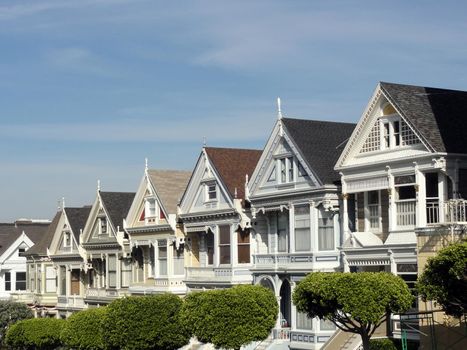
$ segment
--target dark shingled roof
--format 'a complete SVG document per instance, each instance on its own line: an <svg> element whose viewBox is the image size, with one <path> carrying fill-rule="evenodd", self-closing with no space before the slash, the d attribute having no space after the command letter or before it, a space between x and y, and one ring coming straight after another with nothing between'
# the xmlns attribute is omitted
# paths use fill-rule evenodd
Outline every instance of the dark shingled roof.
<svg viewBox="0 0 467 350"><path fill-rule="evenodd" d="M156 190L157 194L161 200L162 204L169 214L176 214L177 210L177 205L186 188L192 172L187 171L171 170L160 170L150 169L148 172L151 181Z"/></svg>
<svg viewBox="0 0 467 350"><path fill-rule="evenodd" d="M48 249L51 243L61 216L61 211L58 211L50 224L40 240L32 247L24 253L24 256L39 255L47 255L47 247Z"/></svg>
<svg viewBox="0 0 467 350"><path fill-rule="evenodd" d="M135 195L135 193L123 192L102 192L101 190L100 194L103 204L115 229L119 226L122 230L123 226L123 220L127 215L130 208Z"/></svg>
<svg viewBox="0 0 467 350"><path fill-rule="evenodd" d="M206 147L205 150L211 162L217 171L233 198L235 198L235 188L237 191L237 198L243 199L244 197L245 175L251 176L263 152L259 150L224 148Z"/></svg>
<svg viewBox="0 0 467 350"><path fill-rule="evenodd" d="M462 153L466 153L465 141L467 138L467 92L454 90L415 86L381 82L380 84L381 88L389 100L425 139L433 148L436 152Z"/></svg>
<svg viewBox="0 0 467 350"><path fill-rule="evenodd" d="M84 206L80 208L75 207L65 208L65 211L70 225L74 236L77 242L79 243L80 232L85 226L86 222L91 210L91 206Z"/></svg>
<svg viewBox="0 0 467 350"><path fill-rule="evenodd" d="M41 223L33 222L21 221L23 222L11 223L0 223L0 255L4 253L11 245L22 233L24 231L27 236L36 244L37 244L46 232L50 224L49 222L45 223Z"/></svg>
<svg viewBox="0 0 467 350"><path fill-rule="evenodd" d="M356 124L347 123L309 120L286 118L281 119L288 133L293 140L310 167L324 184L331 184L340 180L338 173L334 170L334 166L344 148L347 141L350 137Z"/></svg>

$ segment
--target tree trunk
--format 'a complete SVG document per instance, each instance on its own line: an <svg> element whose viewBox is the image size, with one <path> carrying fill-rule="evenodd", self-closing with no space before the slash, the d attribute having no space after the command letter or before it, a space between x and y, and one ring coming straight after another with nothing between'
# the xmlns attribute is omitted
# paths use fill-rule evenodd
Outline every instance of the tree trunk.
<svg viewBox="0 0 467 350"><path fill-rule="evenodd" d="M364 350L369 350L370 348L370 338L367 333L361 333L362 345Z"/></svg>

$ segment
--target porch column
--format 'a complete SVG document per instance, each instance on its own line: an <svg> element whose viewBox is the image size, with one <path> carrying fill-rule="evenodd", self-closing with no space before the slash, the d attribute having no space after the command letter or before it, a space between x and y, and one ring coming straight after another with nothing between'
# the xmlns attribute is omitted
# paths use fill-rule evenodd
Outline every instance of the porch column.
<svg viewBox="0 0 467 350"><path fill-rule="evenodd" d="M341 255L342 259L344 272L350 272L350 269L348 261L345 253L342 253Z"/></svg>
<svg viewBox="0 0 467 350"><path fill-rule="evenodd" d="M231 224L230 226L230 230L231 254L231 266L237 266L238 264L238 242L237 231L235 231L235 224ZM238 229L238 224L237 227Z"/></svg>
<svg viewBox="0 0 467 350"><path fill-rule="evenodd" d="M296 316L297 312L296 307L291 300L291 309L290 322L289 327L292 329L296 329ZM296 283L292 281L291 280L290 287L291 291L290 294L292 297L295 287L296 287Z"/></svg>
<svg viewBox="0 0 467 350"><path fill-rule="evenodd" d="M295 208L293 203L289 203L289 239L290 245L289 250L290 254L295 252L295 229L294 231L295 223L295 218L294 220L295 214Z"/></svg>
<svg viewBox="0 0 467 350"><path fill-rule="evenodd" d="M438 208L438 222L444 222L445 220L445 212L444 203L447 198L448 189L447 188L447 184L449 180L448 176L441 172L438 172L438 203L439 201Z"/></svg>
<svg viewBox="0 0 467 350"><path fill-rule="evenodd" d="M388 226L389 232L393 231L396 229L397 225L397 210L395 200L395 192L394 177L392 174L390 167L388 165L387 169L388 181L388 194L389 206L388 211L389 209L388 218Z"/></svg>
<svg viewBox="0 0 467 350"><path fill-rule="evenodd" d="M342 214L343 236L343 238L342 242L339 242L342 244L349 239L350 235L349 228L348 207L348 199L347 186L343 173L340 173L341 177L342 189L343 213Z"/></svg>
<svg viewBox="0 0 467 350"><path fill-rule="evenodd" d="M310 239L311 247L310 247L312 252L313 251L317 250L317 247L316 238L318 234L316 226L318 221L318 215L317 211L315 207L315 202L312 200L309 201L310 223L310 233L311 237Z"/></svg>
<svg viewBox="0 0 467 350"><path fill-rule="evenodd" d="M416 227L421 227L426 226L426 191L425 174L420 171L417 163L414 161L415 167L415 174L416 188L415 186L416 194L416 217L415 219Z"/></svg>
<svg viewBox="0 0 467 350"><path fill-rule="evenodd" d="M394 254L392 250L388 250L389 254L390 262L390 272L395 275L397 275L397 265L394 258Z"/></svg>

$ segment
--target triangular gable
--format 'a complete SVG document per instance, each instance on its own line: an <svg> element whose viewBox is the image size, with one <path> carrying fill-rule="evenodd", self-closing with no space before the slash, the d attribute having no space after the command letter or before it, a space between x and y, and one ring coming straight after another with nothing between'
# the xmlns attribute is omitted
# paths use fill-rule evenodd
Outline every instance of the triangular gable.
<svg viewBox="0 0 467 350"><path fill-rule="evenodd" d="M180 203L180 208L183 214L191 212L203 211L215 208L218 209L225 209L233 207L233 201L216 170L210 162L204 148L199 157L196 165L187 187ZM216 198L209 199L209 186L215 186L216 194Z"/></svg>
<svg viewBox="0 0 467 350"><path fill-rule="evenodd" d="M388 120L395 119L399 121L399 141L401 146L414 146L418 149L426 151L432 150L426 141L411 124L410 122L385 93L378 84L367 106L336 164L336 170L352 161L350 160L357 156L361 157L375 154L373 152L384 151L387 142L386 137L396 132L392 125L389 127ZM395 152L401 148L391 148Z"/></svg>
<svg viewBox="0 0 467 350"><path fill-rule="evenodd" d="M31 248L34 244L30 238L23 232L22 233L3 253L0 257L0 264L4 264L5 262L11 258L13 258L17 259L16 253L19 249L21 245L25 245L28 247L26 248Z"/></svg>
<svg viewBox="0 0 467 350"><path fill-rule="evenodd" d="M116 230L113 225L107 211L105 207L98 191L97 195L84 229L83 232L83 243L87 243L103 241L116 241ZM103 224L105 220L105 226Z"/></svg>
<svg viewBox="0 0 467 350"><path fill-rule="evenodd" d="M293 171L293 175L285 174L285 178L288 183L298 184L302 185L301 189L308 187L311 188L321 185L321 183L316 175L301 154L299 149L283 127L279 119L276 123L254 171L248 185L250 197L260 194L268 188L276 192L276 187L281 185L284 181L284 171ZM285 161L280 160L285 158Z"/></svg>

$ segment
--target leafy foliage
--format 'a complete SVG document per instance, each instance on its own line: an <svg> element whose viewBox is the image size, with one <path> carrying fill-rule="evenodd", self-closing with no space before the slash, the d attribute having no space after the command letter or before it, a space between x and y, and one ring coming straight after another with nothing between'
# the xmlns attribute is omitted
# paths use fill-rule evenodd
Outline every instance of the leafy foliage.
<svg viewBox="0 0 467 350"><path fill-rule="evenodd" d="M361 334L364 348L369 350L369 339L379 325L383 323L388 313L397 313L404 312L410 308L413 298L405 282L397 276L387 273L371 273L367 272L357 273L327 273L318 272L310 274L298 284L293 294L293 301L299 311L307 313L309 317L317 317L330 320L339 328L345 331Z"/></svg>
<svg viewBox="0 0 467 350"><path fill-rule="evenodd" d="M453 244L440 250L436 256L429 259L424 271L419 278L417 286L419 293L423 300L434 300L441 305L446 314L457 317L467 314L467 242Z"/></svg>
<svg viewBox="0 0 467 350"><path fill-rule="evenodd" d="M276 299L272 291L261 286L245 285L240 285L227 289L190 293L186 298L182 314L185 323L192 333L202 342L210 342L217 347L238 349L242 346L254 341L266 339L275 324L278 312L278 307Z"/></svg>
<svg viewBox="0 0 467 350"><path fill-rule="evenodd" d="M104 349L104 342L102 332L104 321L104 317L107 311L106 307L89 309L72 314L68 319L61 333L61 339L64 345L70 348L80 350L95 350Z"/></svg>
<svg viewBox="0 0 467 350"><path fill-rule="evenodd" d="M50 318L38 318L36 319L29 319L21 321L11 326L6 335L6 344L15 349L22 349L51 350L61 346L60 335L62 329L66 321L65 320Z"/></svg>
<svg viewBox="0 0 467 350"><path fill-rule="evenodd" d="M115 300L107 306L107 311L104 318L103 333L104 341L106 346L111 349L125 349L129 350L144 349L162 349L166 350L177 349L187 344L190 338L190 335L186 328L182 326L180 318L180 311L183 301L175 295L169 293L157 295L138 297L129 297Z"/></svg>
<svg viewBox="0 0 467 350"><path fill-rule="evenodd" d="M388 339L374 339L370 340L370 350L398 350L397 346L394 344L392 340Z"/></svg>
<svg viewBox="0 0 467 350"><path fill-rule="evenodd" d="M33 318L33 314L26 304L8 301L0 301L0 340L3 344L7 328L8 330L9 326L21 320Z"/></svg>

